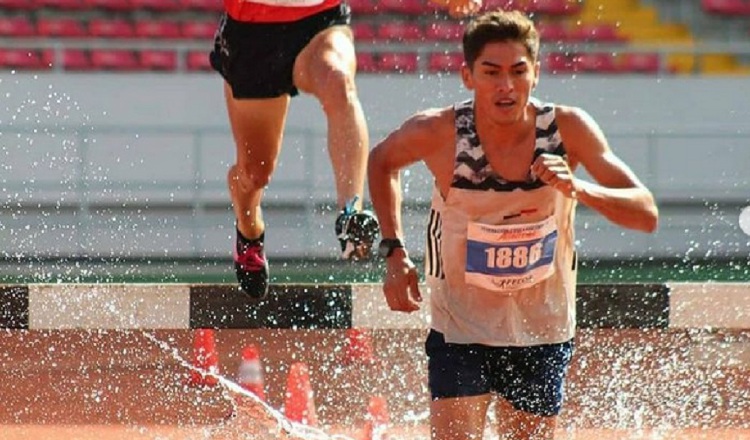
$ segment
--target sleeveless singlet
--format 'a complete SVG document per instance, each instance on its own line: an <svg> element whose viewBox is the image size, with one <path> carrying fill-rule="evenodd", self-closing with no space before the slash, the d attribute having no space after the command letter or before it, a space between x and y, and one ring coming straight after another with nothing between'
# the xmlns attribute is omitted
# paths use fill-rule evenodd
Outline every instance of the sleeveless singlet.
<svg viewBox="0 0 750 440"><path fill-rule="evenodd" d="M224 0L224 7L227 14L235 20L245 22L269 23L292 22L296 21L334 7L340 4L342 0Z"/></svg>
<svg viewBox="0 0 750 440"><path fill-rule="evenodd" d="M574 337L576 272L573 222L576 202L530 175L522 182L508 182L491 169L477 134L474 117L473 100L455 104L456 146L453 180L445 200L434 188L429 224L425 263L426 284L431 294L431 327L445 335L446 343L476 343L493 346L526 346L565 342ZM530 103L536 109L536 137L534 158L543 153L565 156L565 150L555 120L555 106L532 99Z"/></svg>

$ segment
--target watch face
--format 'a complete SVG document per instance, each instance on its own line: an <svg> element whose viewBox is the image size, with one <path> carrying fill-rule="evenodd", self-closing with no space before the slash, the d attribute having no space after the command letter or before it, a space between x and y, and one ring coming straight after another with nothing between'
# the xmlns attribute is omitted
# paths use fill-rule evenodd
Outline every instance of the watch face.
<svg viewBox="0 0 750 440"><path fill-rule="evenodd" d="M398 239L382 239L378 247L378 254L384 258L389 257L393 252L395 248L402 248L403 246L402 242Z"/></svg>
<svg viewBox="0 0 750 440"><path fill-rule="evenodd" d="M387 244L389 243L381 242L378 247L378 255L385 258L389 256L391 252L391 247Z"/></svg>

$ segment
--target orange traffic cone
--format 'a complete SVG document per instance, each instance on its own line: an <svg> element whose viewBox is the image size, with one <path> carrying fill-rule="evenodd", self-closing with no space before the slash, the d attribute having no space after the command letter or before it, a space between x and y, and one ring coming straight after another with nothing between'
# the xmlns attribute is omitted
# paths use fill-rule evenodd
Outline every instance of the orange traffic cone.
<svg viewBox="0 0 750 440"><path fill-rule="evenodd" d="M191 370L188 380L188 385L196 387L205 386L214 386L218 384L218 377L207 375L206 372L217 374L219 373L218 362L218 356L216 351L214 333L214 329L197 329L194 335L193 346L193 366L201 371Z"/></svg>
<svg viewBox="0 0 750 440"><path fill-rule="evenodd" d="M386 399L380 396L372 396L368 404L368 411L365 419L365 423L361 438L361 440L387 440L390 438L386 432L390 421Z"/></svg>
<svg viewBox="0 0 750 440"><path fill-rule="evenodd" d="M373 363L375 359L371 335L368 331L362 329L350 328L346 332L347 344L344 353L344 362L346 365L359 364L369 364Z"/></svg>
<svg viewBox="0 0 750 440"><path fill-rule="evenodd" d="M261 399L265 401L264 386L264 377L262 365L260 359L259 349L254 345L249 345L244 348L242 352L242 359L239 367L238 382L243 388L251 392Z"/></svg>
<svg viewBox="0 0 750 440"><path fill-rule="evenodd" d="M309 371L307 365L301 362L295 362L291 367L287 379L287 384L285 396L284 411L285 417L290 420L296 422L311 426L316 426L318 422L309 375Z"/></svg>

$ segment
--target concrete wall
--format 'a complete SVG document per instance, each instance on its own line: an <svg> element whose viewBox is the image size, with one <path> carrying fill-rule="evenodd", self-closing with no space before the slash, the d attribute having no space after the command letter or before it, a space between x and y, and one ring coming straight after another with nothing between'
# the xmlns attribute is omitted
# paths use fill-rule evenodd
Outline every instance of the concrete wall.
<svg viewBox="0 0 750 440"><path fill-rule="evenodd" d="M225 171L233 159L233 145L228 129L220 79L214 75L24 74L0 73L0 241L5 255L202 256L227 256L234 231L225 186ZM648 235L621 230L583 208L580 212L577 231L583 257L685 257L748 256L750 238L738 228L739 211L750 202L750 128L746 78L544 77L537 92L538 98L585 107L606 131L614 149L652 189L661 203L662 221L658 234ZM265 196L270 255L333 257L337 251L333 233L333 181L325 147L325 120L317 103L307 96L293 99L280 166ZM468 96L455 75L420 78L416 76L362 76L358 84L374 143L411 113L429 106L443 106ZM405 218L407 238L416 254L423 249L424 206L428 201L431 180L420 164L409 169L404 177L406 201L412 206Z"/></svg>

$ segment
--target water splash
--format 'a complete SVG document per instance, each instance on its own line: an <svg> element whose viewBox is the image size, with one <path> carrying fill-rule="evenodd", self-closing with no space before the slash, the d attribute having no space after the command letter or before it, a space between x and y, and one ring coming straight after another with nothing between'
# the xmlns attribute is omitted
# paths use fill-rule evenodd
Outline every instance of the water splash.
<svg viewBox="0 0 750 440"><path fill-rule="evenodd" d="M355 440L343 435L329 435L320 429L291 421L285 418L283 414L266 403L254 394L246 390L236 383L218 374L202 371L192 365L180 356L177 349L166 342L159 339L152 332L143 332L144 336L162 350L170 354L179 364L187 369L216 378L224 391L223 395L232 406L232 417L225 422L206 433L205 440L221 438L239 440L265 438L269 433L281 439L322 440ZM264 420L268 431L262 434L257 432ZM265 437L256 437L263 434Z"/></svg>

